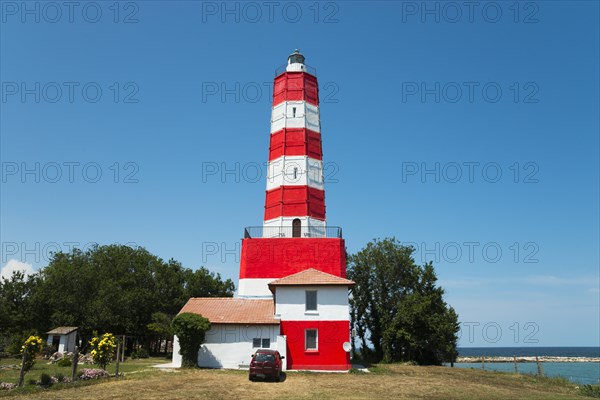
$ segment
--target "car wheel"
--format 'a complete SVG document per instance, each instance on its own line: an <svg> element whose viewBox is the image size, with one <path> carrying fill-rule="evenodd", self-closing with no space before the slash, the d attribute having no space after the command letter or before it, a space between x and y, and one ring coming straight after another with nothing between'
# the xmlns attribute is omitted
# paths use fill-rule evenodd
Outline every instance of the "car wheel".
<svg viewBox="0 0 600 400"><path fill-rule="evenodd" d="M251 376L249 376L249 380L253 382L255 381L255 378Z"/></svg>

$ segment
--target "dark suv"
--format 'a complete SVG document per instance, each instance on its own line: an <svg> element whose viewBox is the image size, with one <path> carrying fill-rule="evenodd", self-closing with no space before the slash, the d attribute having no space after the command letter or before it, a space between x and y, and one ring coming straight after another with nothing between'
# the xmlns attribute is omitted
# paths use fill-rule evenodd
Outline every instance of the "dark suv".
<svg viewBox="0 0 600 400"><path fill-rule="evenodd" d="M249 372L249 380L253 382L256 378L280 380L282 368L282 361L285 357L281 356L279 352L275 350L259 349L252 356Z"/></svg>

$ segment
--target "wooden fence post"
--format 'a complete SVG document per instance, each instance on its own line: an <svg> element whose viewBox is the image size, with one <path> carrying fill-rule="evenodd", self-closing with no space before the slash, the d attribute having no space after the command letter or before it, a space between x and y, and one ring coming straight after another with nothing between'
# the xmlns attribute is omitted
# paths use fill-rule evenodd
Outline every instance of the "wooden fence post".
<svg viewBox="0 0 600 400"><path fill-rule="evenodd" d="M539 360L538 356L536 356L537 370L538 377L539 376L544 376L543 366L542 365Z"/></svg>
<svg viewBox="0 0 600 400"><path fill-rule="evenodd" d="M115 375L118 380L119 374L120 354L121 346L121 342L118 338L117 340L117 345L116 364L116 370Z"/></svg>
<svg viewBox="0 0 600 400"><path fill-rule="evenodd" d="M121 357L121 362L124 362L125 360L125 355L126 339L126 335L123 335L123 339L122 337L123 343Z"/></svg>
<svg viewBox="0 0 600 400"><path fill-rule="evenodd" d="M486 356L482 355L481 360L482 365L482 369L485 370L485 357Z"/></svg>
<svg viewBox="0 0 600 400"><path fill-rule="evenodd" d="M514 372L517 373L518 373L517 362L516 357L517 356L513 355L514 368Z"/></svg>
<svg viewBox="0 0 600 400"><path fill-rule="evenodd" d="M21 387L22 387L24 383L25 371L27 359L27 352L25 348L23 351L22 363L19 378L19 382L18 386Z"/></svg>
<svg viewBox="0 0 600 400"><path fill-rule="evenodd" d="M76 346L73 353L71 380L74 383L77 378L77 370L79 358L79 353L78 346Z"/></svg>

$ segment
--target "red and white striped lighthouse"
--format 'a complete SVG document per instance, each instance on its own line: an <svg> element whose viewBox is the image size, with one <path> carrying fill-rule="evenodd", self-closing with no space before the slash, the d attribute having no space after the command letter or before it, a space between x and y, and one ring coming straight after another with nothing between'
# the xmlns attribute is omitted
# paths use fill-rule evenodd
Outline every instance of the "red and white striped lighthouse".
<svg viewBox="0 0 600 400"><path fill-rule="evenodd" d="M307 72L307 67L304 63L305 58L296 50L288 59L288 63L284 71L275 78L274 82L266 198L265 205L263 237L317 237L325 235L325 198L323 182L323 169L317 76Z"/></svg>
<svg viewBox="0 0 600 400"><path fill-rule="evenodd" d="M191 298L180 312L192 312L206 316L211 321L211 328L198 355L198 365L213 368L240 368L247 362L244 357L259 348L275 349L285 356L285 368L293 369L347 370L351 368L349 351L350 345L350 315L348 291L355 283L346 278L345 244L340 227L326 226L320 118L319 113L318 86L316 75L304 63L304 58L297 50L288 57L288 64L275 76L270 136L268 174L263 225L245 228L240 263L239 285L236 298ZM176 336L174 342L173 363L180 366L179 343Z"/></svg>
<svg viewBox="0 0 600 400"><path fill-rule="evenodd" d="M263 226L246 228L242 248L238 294L242 297L271 297L268 282L311 268L345 278L346 274L345 250L340 227L326 227L325 204L318 84L316 74L304 63L305 59L297 50L288 57L288 63L276 75L274 82L266 195Z"/></svg>
<svg viewBox="0 0 600 400"><path fill-rule="evenodd" d="M324 182L318 85L316 74L305 65L305 58L297 50L288 57L287 66L276 74L274 83L266 195L263 226L246 228L242 245L238 296L254 303L258 299L272 299L274 307L274 318L279 321L280 335L277 347L280 352L285 351L287 369L349 370L350 366L349 348L350 326L348 290L355 283L346 279L345 243L339 227L326 226Z"/></svg>

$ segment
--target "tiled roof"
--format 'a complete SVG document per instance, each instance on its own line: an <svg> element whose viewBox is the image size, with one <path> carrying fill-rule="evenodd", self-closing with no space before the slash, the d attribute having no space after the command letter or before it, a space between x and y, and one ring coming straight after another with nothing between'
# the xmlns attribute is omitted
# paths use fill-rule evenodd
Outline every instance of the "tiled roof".
<svg viewBox="0 0 600 400"><path fill-rule="evenodd" d="M274 307L273 300L269 299L243 299L226 297L228 298L190 298L179 313L187 312L200 314L214 324L279 324L279 320L274 318Z"/></svg>
<svg viewBox="0 0 600 400"><path fill-rule="evenodd" d="M292 275L270 282L269 286L275 286L320 285L338 285L351 286L355 284L353 281L343 278L311 268Z"/></svg>
<svg viewBox="0 0 600 400"><path fill-rule="evenodd" d="M60 335L65 335L77 330L78 330L78 327L57 327L50 331L46 332L47 334Z"/></svg>

